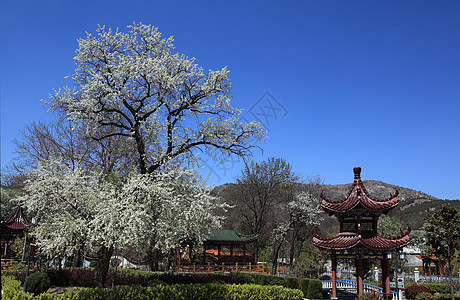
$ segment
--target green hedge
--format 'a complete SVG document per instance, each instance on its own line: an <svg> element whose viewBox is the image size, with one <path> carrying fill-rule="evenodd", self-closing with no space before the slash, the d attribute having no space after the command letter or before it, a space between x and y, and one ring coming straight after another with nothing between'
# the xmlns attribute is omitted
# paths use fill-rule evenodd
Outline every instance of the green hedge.
<svg viewBox="0 0 460 300"><path fill-rule="evenodd" d="M82 300L91 299L95 300L116 299L157 299L161 300L178 299L195 299L200 300L215 299L219 300L256 299L303 299L303 295L300 290L290 289L279 286L242 285L202 284L193 284L183 285L179 284L169 285L156 285L147 287L137 286L116 286L113 288L91 288L79 290L75 290L71 292L58 295L53 295L44 293L34 297L32 294L22 292L21 286L20 282L11 278L2 277L3 298L18 300L22 299L55 300Z"/></svg>
<svg viewBox="0 0 460 300"><path fill-rule="evenodd" d="M306 278L302 278L300 281L299 287L302 292L303 292L303 293L305 297L308 293L309 286L310 280Z"/></svg>
<svg viewBox="0 0 460 300"><path fill-rule="evenodd" d="M323 299L322 294L322 281L318 279L310 279L310 282L308 287L308 291L306 295L306 298L311 299Z"/></svg>
<svg viewBox="0 0 460 300"><path fill-rule="evenodd" d="M451 299L450 294L436 294L435 296L434 294L434 299L437 300L449 300ZM460 300L460 294L455 294L454 297L455 300Z"/></svg>
<svg viewBox="0 0 460 300"><path fill-rule="evenodd" d="M270 275L266 275L253 273L239 272L233 272L232 274L235 278L236 283L243 284L273 285L281 285L281 286L293 289L298 289L302 291L306 298L311 299L323 299L322 290L322 281L318 279L312 279L302 278L299 284L298 278L292 277L281 277Z"/></svg>
<svg viewBox="0 0 460 300"><path fill-rule="evenodd" d="M429 289L432 293L448 293L449 288L447 283L426 283L422 285Z"/></svg>
<svg viewBox="0 0 460 300"><path fill-rule="evenodd" d="M13 299L17 300L28 299L33 299L33 295L22 291L22 285L20 281L13 278L14 277L6 276L2 274L1 279L1 284L3 293L2 295L2 299Z"/></svg>

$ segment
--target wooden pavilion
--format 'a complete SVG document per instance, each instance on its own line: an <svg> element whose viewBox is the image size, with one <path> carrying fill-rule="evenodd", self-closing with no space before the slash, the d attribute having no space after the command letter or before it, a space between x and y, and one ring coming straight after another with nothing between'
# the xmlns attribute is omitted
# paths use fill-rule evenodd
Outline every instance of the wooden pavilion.
<svg viewBox="0 0 460 300"><path fill-rule="evenodd" d="M29 221L25 215L22 207L18 206L12 215L6 220L0 220L1 232L1 255L2 259L9 259L14 258L14 255L10 248L14 241L18 237L23 237L25 233L26 229L32 226L32 222Z"/></svg>
<svg viewBox="0 0 460 300"><path fill-rule="evenodd" d="M254 243L259 238L259 234L247 235L239 233L233 229L231 230L224 230L210 229L208 235L203 244L203 264L207 261L211 261L216 264L229 263L239 263L245 264L249 263L256 264L256 257L254 257L255 251L249 247L248 243Z"/></svg>
<svg viewBox="0 0 460 300"><path fill-rule="evenodd" d="M354 259L356 264L357 292L360 296L363 292L363 259L380 259L381 263L384 298L388 299L390 295L389 260L387 255L391 252L403 247L410 242L409 234L410 228L405 232L396 237L390 237L382 235L377 232L377 223L380 215L388 213L392 209L400 203L397 199L398 193L398 189L391 197L384 199L376 199L369 195L360 178L361 168L358 167L353 169L354 173L354 181L346 197L338 201L331 201L321 194L322 201L321 205L326 212L330 215L334 215L338 218L340 225L340 233L335 236L327 238L321 237L317 234L313 232L313 244L321 249L325 249L330 251L332 265L332 292L331 299L337 299L336 273L338 259Z"/></svg>

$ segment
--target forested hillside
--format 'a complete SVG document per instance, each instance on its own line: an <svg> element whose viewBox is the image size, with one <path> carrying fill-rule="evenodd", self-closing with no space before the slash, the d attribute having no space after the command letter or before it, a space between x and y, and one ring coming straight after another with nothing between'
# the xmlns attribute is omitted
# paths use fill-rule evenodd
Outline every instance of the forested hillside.
<svg viewBox="0 0 460 300"><path fill-rule="evenodd" d="M394 185L388 184L380 181L368 180L363 181L367 190L372 197L380 199L387 198L394 193L396 188L399 192L398 199L401 203L389 214L392 216L407 222L412 229L419 229L423 224L423 217L426 213L437 210L444 204L460 209L460 200L442 200L422 192ZM299 190L308 190L313 192L319 198L321 191L329 200L339 200L345 197L353 184L330 185L318 185L313 189L307 185L299 184ZM213 194L219 196L223 193L226 185L214 187ZM326 218L323 222L327 222L332 232L336 225L333 218Z"/></svg>

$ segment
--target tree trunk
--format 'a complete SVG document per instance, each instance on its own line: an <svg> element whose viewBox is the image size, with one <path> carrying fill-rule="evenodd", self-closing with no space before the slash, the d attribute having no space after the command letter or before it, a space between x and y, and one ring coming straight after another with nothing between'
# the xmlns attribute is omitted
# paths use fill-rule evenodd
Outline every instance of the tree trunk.
<svg viewBox="0 0 460 300"><path fill-rule="evenodd" d="M158 271L159 267L159 251L157 250L150 250L148 251L149 255L149 265L150 271Z"/></svg>
<svg viewBox="0 0 460 300"><path fill-rule="evenodd" d="M274 254L272 270L272 275L276 275L276 271L278 266L278 258L279 254L282 244L278 244L280 245L276 246Z"/></svg>
<svg viewBox="0 0 460 300"><path fill-rule="evenodd" d="M100 250L98 252L98 260L96 265L94 278L93 283L94 281L95 286L100 287L104 287L104 286L106 279L107 274L109 269L110 261L113 251L113 247L107 248L103 245Z"/></svg>
<svg viewBox="0 0 460 300"><path fill-rule="evenodd" d="M81 267L82 263L81 252L81 250L79 249L74 252L74 256L73 260L72 267L76 268Z"/></svg>
<svg viewBox="0 0 460 300"><path fill-rule="evenodd" d="M173 249L169 252L167 262L166 272L170 272L172 274L174 271L174 263L176 251Z"/></svg>
<svg viewBox="0 0 460 300"><path fill-rule="evenodd" d="M291 270L293 270L293 265L295 254L295 250L296 250L295 248L296 244L295 246L295 242L294 240L291 244L290 253L289 262Z"/></svg>

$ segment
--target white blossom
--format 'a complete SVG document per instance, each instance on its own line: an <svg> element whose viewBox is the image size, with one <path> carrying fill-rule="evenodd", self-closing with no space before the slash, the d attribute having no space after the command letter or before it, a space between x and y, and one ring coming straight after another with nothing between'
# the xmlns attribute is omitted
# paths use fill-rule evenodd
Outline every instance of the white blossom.
<svg viewBox="0 0 460 300"><path fill-rule="evenodd" d="M56 161L46 164L41 164L26 185L27 196L20 198L24 205L38 217L39 222L34 232L41 250L50 256L66 254L70 254L78 247L84 244L87 251L97 252L101 246L133 249L142 253L150 248L166 252L177 247L184 241L202 242L207 228L219 228L222 217L217 214L216 209L225 210L228 206L215 204L206 187L199 185L200 181L194 173L182 169L162 173L155 176L148 174L131 174L121 186L107 180L101 174L93 173L88 175L78 167L71 169Z"/></svg>
<svg viewBox="0 0 460 300"><path fill-rule="evenodd" d="M46 103L53 109L63 110L72 119L83 124L88 134L100 140L115 135L126 138L125 147L132 149L123 153L129 153L139 160L141 173L151 173L172 159L181 156L191 163L198 163L196 152L205 152L217 159L223 155L231 153L242 156L249 154L251 147L264 139L265 132L260 123L255 122L247 123L241 122L238 117L242 111L230 105L230 91L231 85L226 67L217 71L209 70L207 73L195 63L195 58L190 58L173 52L173 37L162 38L158 29L149 25L135 24L128 26L129 32L124 33L99 26L95 37L88 32L86 38L78 40L79 45L74 59L77 67L73 76L74 88L66 87L55 92Z"/></svg>

